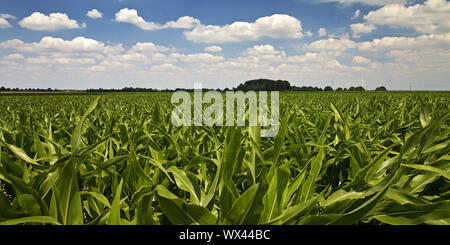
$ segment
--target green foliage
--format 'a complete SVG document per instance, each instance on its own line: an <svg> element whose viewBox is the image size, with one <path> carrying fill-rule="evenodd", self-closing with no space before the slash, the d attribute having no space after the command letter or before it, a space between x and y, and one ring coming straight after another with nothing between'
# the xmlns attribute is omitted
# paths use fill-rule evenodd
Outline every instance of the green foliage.
<svg viewBox="0 0 450 245"><path fill-rule="evenodd" d="M385 86L381 86L379 87L378 87L374 90L377 91L387 91L386 87Z"/></svg>
<svg viewBox="0 0 450 245"><path fill-rule="evenodd" d="M107 224L111 225L196 224L274 224L450 224L450 109L450 93L367 92L351 93L310 93L282 92L280 96L281 123L278 135L274 138L260 138L260 127L174 127L171 123L170 93L103 94L99 97L91 95L0 96L0 225L27 224Z"/></svg>
<svg viewBox="0 0 450 245"><path fill-rule="evenodd" d="M288 81L280 80L261 79L258 79L254 80L247 81L243 84L240 84L237 88L237 90L243 91L247 91L251 90L256 91L287 91L291 90L291 86L289 82Z"/></svg>

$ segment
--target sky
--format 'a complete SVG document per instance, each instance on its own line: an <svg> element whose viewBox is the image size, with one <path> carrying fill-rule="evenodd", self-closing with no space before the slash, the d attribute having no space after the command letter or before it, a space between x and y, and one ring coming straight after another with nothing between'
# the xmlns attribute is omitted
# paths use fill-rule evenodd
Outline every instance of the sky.
<svg viewBox="0 0 450 245"><path fill-rule="evenodd" d="M158 88L192 88L196 82L207 88L231 88L251 79L263 78L288 80L292 85L299 86L339 87L362 86L370 90L382 85L391 90L450 90L450 2L445 0L276 0L56 0L0 0L0 86L24 88L49 88L70 89L135 87Z"/></svg>

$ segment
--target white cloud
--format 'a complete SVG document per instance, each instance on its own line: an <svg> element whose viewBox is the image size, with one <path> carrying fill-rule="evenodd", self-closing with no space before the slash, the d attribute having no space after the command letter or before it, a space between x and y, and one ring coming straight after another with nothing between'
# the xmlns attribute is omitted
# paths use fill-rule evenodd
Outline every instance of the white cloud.
<svg viewBox="0 0 450 245"><path fill-rule="evenodd" d="M21 27L33 30L37 30L54 31L64 29L75 29L80 28L76 20L69 19L68 15L64 13L50 13L48 16L39 12L33 12L30 16L26 17L19 22L19 24Z"/></svg>
<svg viewBox="0 0 450 245"><path fill-rule="evenodd" d="M0 49L12 49L21 51L26 52L32 52L36 53L49 52L76 53L84 52L93 53L107 53L105 54L117 53L123 51L123 48L121 44L112 46L110 45L106 45L102 42L96 40L83 37L77 37L72 40L64 40L60 38L56 38L48 36L41 38L40 42L25 43L21 40L15 39L0 42Z"/></svg>
<svg viewBox="0 0 450 245"><path fill-rule="evenodd" d="M6 56L3 57L3 59L10 60L23 60L24 58L25 57L21 54L17 53L13 53L11 54L10 54Z"/></svg>
<svg viewBox="0 0 450 245"><path fill-rule="evenodd" d="M150 22L139 16L137 10L125 8L115 14L114 22L122 22L132 24L144 30L152 31L170 28L189 29L193 29L190 31L185 31L184 34L188 40L196 42L210 43L217 42L237 42L247 40L256 40L264 36L275 38L300 38L303 36L301 22L297 19L288 15L277 14L270 16L258 18L254 23L244 22L235 22L229 25L220 26L208 25L202 25L199 19L188 16L184 16L175 21L170 21L164 24L160 24L155 22Z"/></svg>
<svg viewBox="0 0 450 245"><path fill-rule="evenodd" d="M327 32L326 28L320 28L318 31L318 33L319 37L326 36Z"/></svg>
<svg viewBox="0 0 450 245"><path fill-rule="evenodd" d="M59 57L56 58L52 57L42 56L38 56L36 57L32 57L26 58L26 63L38 65L89 65L95 63L95 59L91 58L79 58Z"/></svg>
<svg viewBox="0 0 450 245"><path fill-rule="evenodd" d="M164 26L164 28L170 28L187 29L191 29L201 24L199 20L189 16L183 16L185 17L181 17L176 21L171 21L167 22Z"/></svg>
<svg viewBox="0 0 450 245"><path fill-rule="evenodd" d="M357 24L352 24L350 25L353 35L354 38L359 38L361 33L362 33L364 34L369 33L376 29L377 28L373 25L372 24L356 23Z"/></svg>
<svg viewBox="0 0 450 245"><path fill-rule="evenodd" d="M434 48L429 49L419 50L410 49L400 50L393 50L388 53L387 56L394 58L396 63L403 63L413 67L417 71L422 71L435 72L437 71L446 72L450 71L450 50L446 49Z"/></svg>
<svg viewBox="0 0 450 245"><path fill-rule="evenodd" d="M149 42L141 43L143 42L139 42L135 44L135 45L131 47L129 51L132 52L151 53L162 52L166 52L170 50L168 47L156 45L153 43Z"/></svg>
<svg viewBox="0 0 450 245"><path fill-rule="evenodd" d="M360 9L357 9L351 19L357 19L360 15Z"/></svg>
<svg viewBox="0 0 450 245"><path fill-rule="evenodd" d="M115 59L114 60L126 63L142 63L150 61L148 60L150 59L146 56L142 54L138 53L125 53L127 54L116 55L111 57L111 59Z"/></svg>
<svg viewBox="0 0 450 245"><path fill-rule="evenodd" d="M291 56L286 58L287 62L298 63L317 64L323 64L335 59L335 57L326 52L307 52L307 53L300 55Z"/></svg>
<svg viewBox="0 0 450 245"><path fill-rule="evenodd" d="M265 36L273 38L284 38L295 39L303 37L302 30L302 26L300 20L288 15L278 14L259 18L253 23L237 21L231 24L222 26L214 25L200 25L196 27L191 31L185 31L184 34L188 40L201 43L213 43L238 42L248 40L257 40L261 37Z"/></svg>
<svg viewBox="0 0 450 245"><path fill-rule="evenodd" d="M170 57L181 61L187 63L211 63L223 61L225 59L221 56L213 55L208 53L188 54L171 53Z"/></svg>
<svg viewBox="0 0 450 245"><path fill-rule="evenodd" d="M277 62L285 62L286 53L277 49L271 45L255 45L254 47L248 48L243 52L243 56L239 57L238 58L239 61L245 63L265 64Z"/></svg>
<svg viewBox="0 0 450 245"><path fill-rule="evenodd" d="M153 22L149 22L145 21L142 17L138 15L137 10L133 9L124 8L115 14L115 21L118 22L122 22L129 23L135 25L144 30L157 30L162 29L162 26L158 24Z"/></svg>
<svg viewBox="0 0 450 245"><path fill-rule="evenodd" d="M252 56L269 55L276 55L281 53L280 51L275 49L272 45L256 45L254 46L255 47L249 48L243 53L246 55Z"/></svg>
<svg viewBox="0 0 450 245"><path fill-rule="evenodd" d="M410 6L406 6L399 4L391 4L374 11L369 12L364 18L369 24L386 25L394 27L402 27L411 28L421 33L443 33L450 32L450 2L445 0L428 0L423 4L418 4Z"/></svg>
<svg viewBox="0 0 450 245"><path fill-rule="evenodd" d="M305 36L309 37L313 36L313 33L311 31L307 31L306 33L305 31Z"/></svg>
<svg viewBox="0 0 450 245"><path fill-rule="evenodd" d="M333 38L319 40L306 45L302 50L313 51L325 51L342 52L351 49L357 49L360 51L366 51L375 52L386 51L396 49L422 49L432 47L450 48L450 32L445 34L437 34L423 35L416 37L385 37L378 39L374 39L370 41L360 42L356 42L346 38L337 39Z"/></svg>
<svg viewBox="0 0 450 245"><path fill-rule="evenodd" d="M205 47L204 50L204 51L209 52L221 52L222 50L223 49L219 46L207 46L209 47Z"/></svg>
<svg viewBox="0 0 450 245"><path fill-rule="evenodd" d="M360 56L354 56L352 60L352 63L355 64L370 64L371 62L371 60L367 58Z"/></svg>
<svg viewBox="0 0 450 245"><path fill-rule="evenodd" d="M183 70L183 69L179 67L172 64L166 63L167 64L156 65L151 68L151 71L154 72L178 72Z"/></svg>
<svg viewBox="0 0 450 245"><path fill-rule="evenodd" d="M356 48L359 44L347 38L340 39L328 38L330 39L325 39L319 40L309 44L306 48L307 50L322 51L344 51L348 49Z"/></svg>
<svg viewBox="0 0 450 245"><path fill-rule="evenodd" d="M145 20L140 16L138 14L137 10L133 9L124 8L115 14L115 21L118 22L130 23L144 30L152 31L157 30L169 28L191 29L201 24L199 20L189 16L185 16L181 17L176 21L170 21L163 25L158 23L153 22L149 22Z"/></svg>
<svg viewBox="0 0 450 245"><path fill-rule="evenodd" d="M104 66L100 65L96 65L95 66L91 66L91 67L87 69L94 72L103 72L107 70L108 69Z"/></svg>
<svg viewBox="0 0 450 245"><path fill-rule="evenodd" d="M12 15L8 14L0 14L0 18L7 19L16 19L16 17Z"/></svg>
<svg viewBox="0 0 450 245"><path fill-rule="evenodd" d="M93 10L88 11L86 15L90 18L95 19L100 18L104 17L103 16L102 12L101 12L96 9L91 9Z"/></svg>
<svg viewBox="0 0 450 245"><path fill-rule="evenodd" d="M384 37L380 39L375 39L371 41L363 42L358 44L358 49L361 51L372 51L374 52L383 50L404 49L412 49L410 48L423 49L429 47L441 46L450 47L450 33L445 34L436 34L424 35L416 37Z"/></svg>
<svg viewBox="0 0 450 245"><path fill-rule="evenodd" d="M4 18L0 18L0 29L10 28L11 26L9 22L5 19Z"/></svg>
<svg viewBox="0 0 450 245"><path fill-rule="evenodd" d="M0 14L0 29L10 28L11 26L9 22L8 23L7 19L16 19L16 17L12 15L8 14Z"/></svg>
<svg viewBox="0 0 450 245"><path fill-rule="evenodd" d="M406 4L407 2L407 0L319 0L322 2L338 2L342 4L346 4L361 3L368 5L379 6L396 3L399 4Z"/></svg>

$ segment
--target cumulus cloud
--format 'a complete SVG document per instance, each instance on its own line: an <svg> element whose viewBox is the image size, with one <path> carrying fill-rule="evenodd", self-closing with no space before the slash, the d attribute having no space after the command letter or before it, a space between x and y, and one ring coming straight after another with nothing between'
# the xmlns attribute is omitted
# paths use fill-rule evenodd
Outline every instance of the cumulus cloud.
<svg viewBox="0 0 450 245"><path fill-rule="evenodd" d="M327 51L342 52L351 49L356 49L360 51L381 52L396 49L422 49L432 47L450 48L450 32L445 34L437 34L423 35L416 37L385 37L363 42L356 42L347 38L336 39L332 38L318 40L309 44L304 47L304 50L311 51Z"/></svg>
<svg viewBox="0 0 450 245"><path fill-rule="evenodd" d="M330 38L328 39L324 39L313 42L308 45L307 45L306 49L308 50L319 51L337 51L339 52L344 51L348 49L356 48L359 44L347 38L340 39Z"/></svg>
<svg viewBox="0 0 450 245"><path fill-rule="evenodd" d="M17 50L25 52L32 52L36 53L47 52L78 53L80 52L97 53L97 52L106 54L117 53L123 51L123 48L121 44L112 46L110 45L106 45L102 42L93 39L82 37L77 37L72 40L64 40L64 39L47 36L45 36L39 42L25 43L18 39L13 39L1 42L0 43L0 49L10 49Z"/></svg>
<svg viewBox="0 0 450 245"><path fill-rule="evenodd" d="M9 22L5 19L4 18L0 18L0 29L10 28L11 26Z"/></svg>
<svg viewBox="0 0 450 245"><path fill-rule="evenodd" d="M306 52L305 54L286 57L286 61L289 62L295 63L312 64L318 65L323 64L335 59L335 57L326 52Z"/></svg>
<svg viewBox="0 0 450 245"><path fill-rule="evenodd" d="M7 19L16 19L16 17L12 15L8 14L0 14L0 29L10 28L11 26L9 22L8 23Z"/></svg>
<svg viewBox="0 0 450 245"><path fill-rule="evenodd" d="M154 72L178 72L183 70L183 69L179 67L172 64L166 63L167 64L156 65L151 68L151 71Z"/></svg>
<svg viewBox="0 0 450 245"><path fill-rule="evenodd" d="M164 28L170 28L187 29L191 29L201 24L199 20L189 16L183 16L185 17L181 17L176 21L170 21L166 23L163 27Z"/></svg>
<svg viewBox="0 0 450 245"><path fill-rule="evenodd" d="M93 10L88 11L86 15L90 18L95 19L100 18L104 17L103 16L102 12L101 12L96 9L91 9Z"/></svg>
<svg viewBox="0 0 450 245"><path fill-rule="evenodd" d="M450 69L450 49L432 48L429 49L419 50L413 49L397 50L393 50L388 53L387 52L387 56L394 58L395 62L398 63L408 64L410 66L414 67L415 70L419 71L448 72Z"/></svg>
<svg viewBox="0 0 450 245"><path fill-rule="evenodd" d="M138 14L137 10L133 9L124 8L115 14L115 21L118 22L130 23L144 30L151 31L164 29L169 28L187 29L191 29L201 24L199 20L189 16L184 16L175 21L170 21L163 25L158 23L146 21L140 16Z"/></svg>
<svg viewBox="0 0 450 245"><path fill-rule="evenodd" d="M95 63L95 59L91 58L80 58L60 57L56 57L38 56L36 57L32 57L26 58L25 62L29 64L40 65L89 65Z"/></svg>
<svg viewBox="0 0 450 245"><path fill-rule="evenodd" d="M376 29L377 28L373 25L372 24L356 23L357 24L352 24L350 25L353 35L354 38L359 38L361 33L362 33L364 34L369 33Z"/></svg>
<svg viewBox="0 0 450 245"><path fill-rule="evenodd" d="M221 52L222 50L223 49L219 46L207 46L209 47L205 47L204 50L204 51L209 52Z"/></svg>
<svg viewBox="0 0 450 245"><path fill-rule="evenodd" d="M219 62L224 60L224 57L210 54L208 53L188 54L171 53L170 57L181 61L187 63L210 63Z"/></svg>
<svg viewBox="0 0 450 245"><path fill-rule="evenodd" d="M250 48L249 48L243 53L246 55L254 56L267 55L273 55L280 54L281 52L271 45L255 45L254 47Z"/></svg>
<svg viewBox="0 0 450 245"><path fill-rule="evenodd" d="M184 34L187 39L194 42L205 43L209 43L238 42L246 40L256 40L264 36L275 38L289 38L293 39L303 37L301 21L289 15L277 14L270 16L262 17L251 23L238 21L231 24L222 26L212 25L204 25L196 18L188 16L184 16L175 21L170 21L164 24L148 21L141 17L135 9L124 8L115 14L114 22L130 23L144 30L152 31L170 28L185 29L192 29L189 31L185 31Z"/></svg>
<svg viewBox="0 0 450 245"><path fill-rule="evenodd" d="M238 42L248 40L257 40L264 36L274 38L284 38L295 39L303 37L302 30L302 25L300 21L294 17L288 15L278 14L270 16L262 17L251 23L239 21L231 24L222 26L214 25L200 25L189 31L185 31L184 34L187 39L194 42L203 43L213 43Z"/></svg>
<svg viewBox="0 0 450 245"><path fill-rule="evenodd" d="M0 18L7 19L16 19L16 17L12 15L8 14L0 14Z"/></svg>
<svg viewBox="0 0 450 245"><path fill-rule="evenodd" d="M24 58L25 57L21 54L17 53L14 53L7 55L3 57L3 59L10 60L23 60Z"/></svg>
<svg viewBox="0 0 450 245"><path fill-rule="evenodd" d="M360 11L361 10L357 9L351 19L357 19L360 15Z"/></svg>
<svg viewBox="0 0 450 245"><path fill-rule="evenodd" d="M318 33L319 37L326 36L327 32L326 28L320 28L318 31Z"/></svg>
<svg viewBox="0 0 450 245"><path fill-rule="evenodd" d="M149 22L145 21L142 17L138 15L137 10L133 9L124 8L115 14L115 20L116 22L120 22L129 23L135 25L144 30L157 30L162 29L162 26L158 24L153 22Z"/></svg>
<svg viewBox="0 0 450 245"><path fill-rule="evenodd" d="M445 0L427 0L425 3L408 6L400 4L393 4L387 5L377 10L369 12L364 18L369 24L386 25L393 27L402 27L411 28L421 33L431 34L432 33L443 33L450 32L450 2Z"/></svg>
<svg viewBox="0 0 450 245"><path fill-rule="evenodd" d="M358 44L358 49L362 51L370 51L374 52L383 50L404 49L413 49L411 48L419 49L423 49L429 47L440 46L444 46L450 49L450 32L445 34L437 34L423 35L416 37L384 37L379 39L375 39L371 41L362 42Z"/></svg>
<svg viewBox="0 0 450 245"><path fill-rule="evenodd" d="M76 29L81 27L76 20L69 19L68 15L64 13L50 13L48 16L39 12L33 12L30 16L26 17L19 22L20 26L27 29L35 30L54 31L64 29Z"/></svg>
<svg viewBox="0 0 450 245"><path fill-rule="evenodd" d="M154 43L148 42L142 43L144 42L139 42L132 46L129 51L131 52L150 53L162 52L166 52L170 50L169 48L164 46L156 45Z"/></svg>
<svg viewBox="0 0 450 245"><path fill-rule="evenodd" d="M370 64L371 62L371 60L367 58L360 56L354 56L352 60L352 63L355 64Z"/></svg>

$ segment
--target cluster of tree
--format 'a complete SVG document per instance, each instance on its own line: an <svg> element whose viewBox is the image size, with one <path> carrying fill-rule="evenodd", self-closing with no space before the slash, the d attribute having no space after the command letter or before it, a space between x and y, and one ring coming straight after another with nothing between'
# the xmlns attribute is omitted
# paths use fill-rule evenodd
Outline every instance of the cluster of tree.
<svg viewBox="0 0 450 245"><path fill-rule="evenodd" d="M125 87L121 89L106 89L102 88L94 89L87 89L86 92L153 92L158 91L157 89L147 88L137 88L129 87Z"/></svg>
<svg viewBox="0 0 450 245"><path fill-rule="evenodd" d="M360 86L356 87L351 86L353 87L351 87L347 89L348 88L343 88L339 87L335 90L338 91L365 91L364 87ZM333 89L332 88L328 86L331 89L327 90L324 91L333 91Z"/></svg>
<svg viewBox="0 0 450 245"><path fill-rule="evenodd" d="M61 90L49 88L46 89L42 88L7 88L3 86L1 87L0 88L0 92L15 91L28 91L35 92L33 91L40 92L46 92L53 91L51 92L59 91Z"/></svg>
<svg viewBox="0 0 450 245"><path fill-rule="evenodd" d="M377 91L387 91L386 87L382 86L378 87L374 90Z"/></svg>
<svg viewBox="0 0 450 245"><path fill-rule="evenodd" d="M144 88L143 88L123 87L125 88L119 89L105 89L101 88L97 89L87 89L86 92L172 92L181 91L194 92L194 89L186 89L182 88L170 89L162 89ZM213 89L203 88L202 91L205 92L210 91L215 89ZM215 90L218 91L223 91L219 89L218 89ZM223 90L225 91L230 90L228 89Z"/></svg>
<svg viewBox="0 0 450 245"><path fill-rule="evenodd" d="M299 87L295 86L292 86L291 91L323 91L323 89L318 87L306 86Z"/></svg>
<svg viewBox="0 0 450 245"><path fill-rule="evenodd" d="M232 90L238 90L247 91L251 90L256 91L334 91L331 86L327 86L323 89L318 87L306 86L299 87L295 86L291 86L289 82L284 80L257 79L255 80L251 80L239 85L237 88L233 88ZM335 91L365 91L364 87L360 86L354 87L353 86L349 88L344 88L338 87ZM387 91L387 89L383 86L375 88L375 91Z"/></svg>
<svg viewBox="0 0 450 245"><path fill-rule="evenodd" d="M292 88L289 82L284 80L280 80L258 79L254 79L256 80L251 80L247 81L243 84L241 84L234 89L233 90L247 91L251 90L256 91L288 91Z"/></svg>

